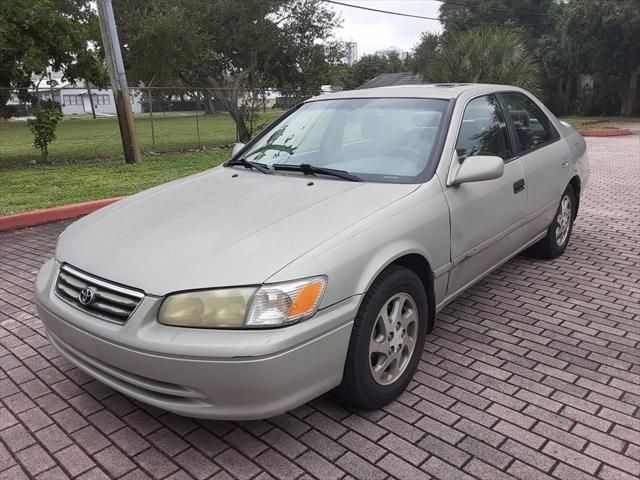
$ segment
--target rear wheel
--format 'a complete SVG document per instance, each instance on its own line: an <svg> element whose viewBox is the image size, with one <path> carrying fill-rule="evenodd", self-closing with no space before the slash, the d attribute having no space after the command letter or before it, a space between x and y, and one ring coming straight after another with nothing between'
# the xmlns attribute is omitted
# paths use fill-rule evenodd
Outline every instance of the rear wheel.
<svg viewBox="0 0 640 480"><path fill-rule="evenodd" d="M563 254L569 242L575 216L575 210L577 205L575 192L572 186L568 185L561 198L559 206L553 221L548 230L546 236L530 248L528 253L536 257L548 259L556 258Z"/></svg>
<svg viewBox="0 0 640 480"><path fill-rule="evenodd" d="M403 392L416 370L422 351L428 323L428 299L423 285L417 274L406 268L392 265L382 273L366 294L354 322L342 383L336 392L346 401L361 408L378 408L390 402Z"/></svg>

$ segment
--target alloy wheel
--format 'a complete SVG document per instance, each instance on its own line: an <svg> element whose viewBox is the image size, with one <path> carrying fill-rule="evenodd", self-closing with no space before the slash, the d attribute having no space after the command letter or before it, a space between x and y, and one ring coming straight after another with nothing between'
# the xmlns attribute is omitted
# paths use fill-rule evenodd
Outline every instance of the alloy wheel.
<svg viewBox="0 0 640 480"><path fill-rule="evenodd" d="M375 381L381 385L389 385L394 383L403 373L406 369L414 352L418 330L418 311L414 299L406 293L397 293L387 300L379 312L372 331L369 346L369 364L371 373Z"/></svg>
<svg viewBox="0 0 640 480"><path fill-rule="evenodd" d="M569 234L571 222L572 212L571 200L568 195L562 196L560 207L556 219L556 230L555 232L556 242L559 247L563 246L567 239Z"/></svg>

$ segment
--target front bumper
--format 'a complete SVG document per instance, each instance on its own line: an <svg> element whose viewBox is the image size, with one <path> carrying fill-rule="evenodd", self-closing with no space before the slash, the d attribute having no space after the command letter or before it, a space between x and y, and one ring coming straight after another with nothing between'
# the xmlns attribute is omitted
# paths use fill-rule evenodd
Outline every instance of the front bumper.
<svg viewBox="0 0 640 480"><path fill-rule="evenodd" d="M36 304L51 344L78 368L124 394L148 404L186 416L217 419L240 420L272 417L294 408L337 386L341 381L353 320L358 307L359 297L353 297L320 311L313 319L284 328L265 330L214 330L182 328L161 325L155 320L162 298L147 296L124 325L116 325L84 313L59 299L54 292L54 283L59 266L52 259L41 268L36 281Z"/></svg>

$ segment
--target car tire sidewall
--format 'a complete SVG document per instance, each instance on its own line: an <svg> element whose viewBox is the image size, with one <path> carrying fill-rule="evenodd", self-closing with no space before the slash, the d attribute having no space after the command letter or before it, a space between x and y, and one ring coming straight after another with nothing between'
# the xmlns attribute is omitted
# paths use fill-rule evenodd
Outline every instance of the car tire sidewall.
<svg viewBox="0 0 640 480"><path fill-rule="evenodd" d="M348 355L345 375L349 375L352 385L358 393L359 404L366 403L365 407L378 408L390 402L403 392L414 374L421 357L428 326L429 306L427 294L421 281L415 273L405 268L394 268L389 274L374 284L366 295L356 318L358 335ZM405 293L412 297L418 311L418 331L416 337L416 344L411 358L405 370L397 380L389 385L378 384L374 379L370 371L369 344L371 335L379 312L390 298L399 293Z"/></svg>

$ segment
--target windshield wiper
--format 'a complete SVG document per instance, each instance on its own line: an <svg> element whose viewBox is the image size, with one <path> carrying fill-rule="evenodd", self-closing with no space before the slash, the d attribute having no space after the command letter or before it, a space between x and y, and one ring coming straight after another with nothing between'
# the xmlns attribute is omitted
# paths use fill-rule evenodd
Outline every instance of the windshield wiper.
<svg viewBox="0 0 640 480"><path fill-rule="evenodd" d="M258 162L250 161L246 159L241 157L228 161L224 166L237 166L235 165L243 166L246 168L250 168L255 169L265 174L274 174L267 165Z"/></svg>
<svg viewBox="0 0 640 480"><path fill-rule="evenodd" d="M302 172L305 175L314 175L318 174L332 176L344 179L345 180L357 182L362 182L361 178L346 171L328 168L320 167L309 164L301 164L297 165L293 164L273 164L272 166L273 170Z"/></svg>

